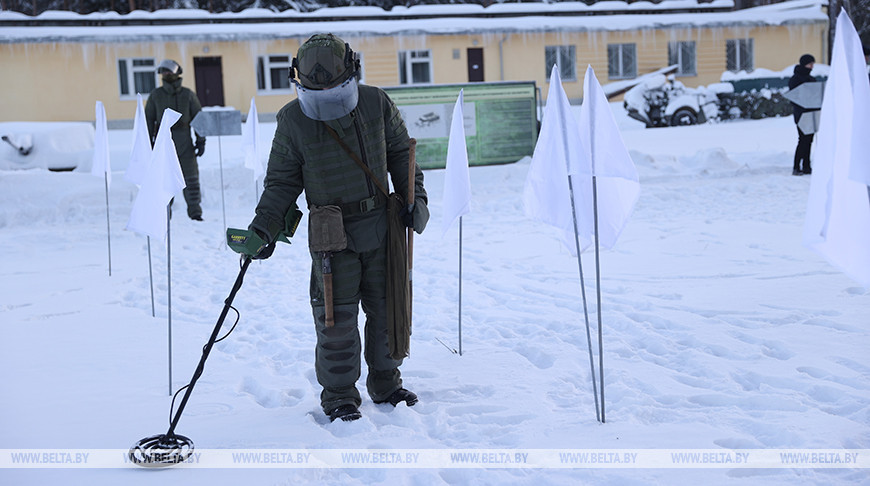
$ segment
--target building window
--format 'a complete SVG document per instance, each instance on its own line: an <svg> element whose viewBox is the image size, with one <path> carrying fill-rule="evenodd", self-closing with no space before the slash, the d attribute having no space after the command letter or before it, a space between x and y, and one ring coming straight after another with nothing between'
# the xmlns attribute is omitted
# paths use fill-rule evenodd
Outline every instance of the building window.
<svg viewBox="0 0 870 486"><path fill-rule="evenodd" d="M292 56L285 54L274 54L276 55L259 56L257 60L257 88L259 92L280 93L288 93L291 89L289 75Z"/></svg>
<svg viewBox="0 0 870 486"><path fill-rule="evenodd" d="M157 85L157 79L155 59L151 58L125 58L118 60L119 84L121 98L130 98L134 97L138 94L149 94Z"/></svg>
<svg viewBox="0 0 870 486"><path fill-rule="evenodd" d="M576 68L576 50L574 45L561 45L559 46L545 46L545 65L546 71L545 75L548 83L554 65L558 65L560 78L564 81L577 81Z"/></svg>
<svg viewBox="0 0 870 486"><path fill-rule="evenodd" d="M754 68L754 44L753 39L730 39L726 41L726 69L733 72L742 71L752 71Z"/></svg>
<svg viewBox="0 0 870 486"><path fill-rule="evenodd" d="M679 76L692 76L697 75L696 60L696 45L694 41L676 41L669 43L668 50L668 63L670 66L674 65L678 66L676 73Z"/></svg>
<svg viewBox="0 0 870 486"><path fill-rule="evenodd" d="M399 51L399 80L400 84L427 84L432 83L432 71L431 50L409 50L409 51Z"/></svg>
<svg viewBox="0 0 870 486"><path fill-rule="evenodd" d="M635 78L637 74L636 44L632 43L624 44L608 44L608 75L610 79L626 79Z"/></svg>

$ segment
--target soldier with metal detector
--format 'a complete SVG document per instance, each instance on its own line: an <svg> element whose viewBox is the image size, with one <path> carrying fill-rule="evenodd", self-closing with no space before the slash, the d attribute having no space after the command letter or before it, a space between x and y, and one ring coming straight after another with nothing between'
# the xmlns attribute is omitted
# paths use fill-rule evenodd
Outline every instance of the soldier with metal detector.
<svg viewBox="0 0 870 486"><path fill-rule="evenodd" d="M429 218L422 171L409 154L412 143L398 109L382 89L358 84L360 69L358 57L346 42L331 34L316 34L303 43L293 61L290 76L298 96L279 111L263 192L249 228L269 243L284 225L284 216L304 189L309 210L309 247L312 260L310 295L317 339L315 369L321 387L321 407L330 420L354 421L360 417L361 396L355 385L360 376L361 341L357 323L360 303L365 314L364 355L368 368L367 391L374 403L415 405L418 396L404 388L399 368L407 351L396 351L393 340L400 339L388 331L388 316L398 307L410 305L388 280L389 261L406 257L388 249L397 232L389 230L388 206L394 208L392 221L399 222L402 239L406 226L421 234ZM257 260L270 257L274 243L252 256ZM396 191L390 195L388 177Z"/></svg>

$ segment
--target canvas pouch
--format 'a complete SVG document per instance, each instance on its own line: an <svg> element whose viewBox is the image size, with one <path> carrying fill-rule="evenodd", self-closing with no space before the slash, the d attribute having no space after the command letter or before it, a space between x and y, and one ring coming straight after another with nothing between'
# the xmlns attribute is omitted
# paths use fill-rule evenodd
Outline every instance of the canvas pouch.
<svg viewBox="0 0 870 486"><path fill-rule="evenodd" d="M341 251L347 248L347 237L345 232L341 209L338 205L327 205L325 206L311 206L309 209L309 228L308 241L310 250L315 253L326 252L333 253Z"/></svg>

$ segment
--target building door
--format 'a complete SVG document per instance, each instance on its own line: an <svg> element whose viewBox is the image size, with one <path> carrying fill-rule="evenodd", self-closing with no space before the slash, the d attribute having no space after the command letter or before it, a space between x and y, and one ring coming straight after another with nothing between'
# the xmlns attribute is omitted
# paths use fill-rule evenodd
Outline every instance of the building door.
<svg viewBox="0 0 870 486"><path fill-rule="evenodd" d="M483 48L467 48L468 74L468 78L469 82L484 82L483 59Z"/></svg>
<svg viewBox="0 0 870 486"><path fill-rule="evenodd" d="M224 106L224 96L222 74L222 65L220 57L194 57L195 90L202 106Z"/></svg>

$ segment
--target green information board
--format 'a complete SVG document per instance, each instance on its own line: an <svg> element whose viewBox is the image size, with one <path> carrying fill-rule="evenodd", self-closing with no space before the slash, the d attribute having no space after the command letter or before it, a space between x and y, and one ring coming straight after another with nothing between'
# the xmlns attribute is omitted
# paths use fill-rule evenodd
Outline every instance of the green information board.
<svg viewBox="0 0 870 486"><path fill-rule="evenodd" d="M536 96L535 82L500 82L460 84L393 87L384 89L400 110L411 137L417 138L416 160L423 169L444 168L446 164L448 141L454 106L461 88L463 92L463 114L469 165L486 165L511 163L533 153L537 137Z"/></svg>

